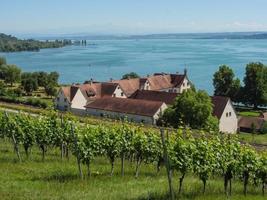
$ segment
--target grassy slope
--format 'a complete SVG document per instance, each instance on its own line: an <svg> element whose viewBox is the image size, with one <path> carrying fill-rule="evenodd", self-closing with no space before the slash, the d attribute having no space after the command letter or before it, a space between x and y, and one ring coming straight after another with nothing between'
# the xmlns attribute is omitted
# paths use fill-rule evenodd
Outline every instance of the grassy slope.
<svg viewBox="0 0 267 200"><path fill-rule="evenodd" d="M45 162L41 162L41 156L37 148L34 149L30 160L27 161L23 154L24 163L16 163L16 158L11 145L7 142L0 141L0 196L2 200L9 199L92 199L96 200L103 199L166 199L166 195L168 188L164 169L157 175L154 165L142 165L141 170L140 177L136 179L133 177L134 169L134 165L128 162L126 166L126 173L125 177L120 177L119 172L120 163L118 161L115 166L115 174L112 178L109 175L110 166L106 158L99 158L93 162L92 167L93 176L80 181L77 175L77 171L75 159L72 156L69 161L65 160L61 161L59 157L59 152L52 151L50 150ZM213 179L207 183L207 193L204 197L201 192L202 188L201 182L195 177L191 176L185 179L184 193L181 199L227 199L223 194L223 184L222 179ZM245 198L242 194L242 186L238 181L234 181L233 188L233 197L230 199L256 199L267 199L260 195L260 188L256 188L252 186L249 187L249 195ZM174 177L174 185L176 192L178 185L178 176L175 172Z"/></svg>

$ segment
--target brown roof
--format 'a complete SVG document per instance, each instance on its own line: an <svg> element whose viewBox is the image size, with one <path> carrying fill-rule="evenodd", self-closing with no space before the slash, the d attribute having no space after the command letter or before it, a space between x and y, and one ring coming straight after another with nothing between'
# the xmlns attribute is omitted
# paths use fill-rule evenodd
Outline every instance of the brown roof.
<svg viewBox="0 0 267 200"><path fill-rule="evenodd" d="M267 112L262 112L260 115L260 117L265 119L266 121L267 119Z"/></svg>
<svg viewBox="0 0 267 200"><path fill-rule="evenodd" d="M67 87L62 87L62 90L64 94L68 99L71 102L73 99L78 90L79 88L85 97L88 100L92 99L105 97L108 96L112 96L113 93L118 85L119 84L113 83L87 83L89 84L74 85Z"/></svg>
<svg viewBox="0 0 267 200"><path fill-rule="evenodd" d="M245 128L250 129L252 128L252 124L254 124L256 129L257 130L261 129L262 126L265 120L263 118L257 117L246 117L242 116L242 118L241 116L238 122L238 127L241 128Z"/></svg>
<svg viewBox="0 0 267 200"><path fill-rule="evenodd" d="M217 117L219 119L220 119L227 104L230 99L228 97L218 96L212 96L211 98L213 106L213 115Z"/></svg>
<svg viewBox="0 0 267 200"><path fill-rule="evenodd" d="M179 94L175 93L165 92L160 91L142 90L137 90L135 93L130 96L130 98L135 99L140 99L154 101L160 101L170 105L174 103L175 99Z"/></svg>
<svg viewBox="0 0 267 200"><path fill-rule="evenodd" d="M152 76L148 77L148 82L149 80L151 90L157 90L170 88L175 87L179 87L185 79L186 75L182 74L168 74L160 73L162 74L157 73Z"/></svg>
<svg viewBox="0 0 267 200"><path fill-rule="evenodd" d="M86 108L97 109L116 112L132 114L145 116L149 116L151 117L155 115L155 114L160 108L164 103L165 102L153 101L141 100L122 98L114 98L108 97L110 98L104 98L98 99L93 102L88 104L85 106Z"/></svg>
<svg viewBox="0 0 267 200"><path fill-rule="evenodd" d="M61 89L65 97L70 101L70 87L61 87Z"/></svg>
<svg viewBox="0 0 267 200"><path fill-rule="evenodd" d="M127 97L134 93L136 90L140 89L140 80L139 78L135 78L133 79L128 79L120 80L116 80L112 81L112 83L116 83L120 85L121 88Z"/></svg>

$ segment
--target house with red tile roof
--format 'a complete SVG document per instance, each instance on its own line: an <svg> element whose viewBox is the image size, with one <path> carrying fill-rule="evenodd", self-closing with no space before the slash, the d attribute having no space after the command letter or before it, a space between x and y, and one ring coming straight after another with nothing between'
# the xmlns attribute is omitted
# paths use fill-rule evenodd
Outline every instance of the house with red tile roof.
<svg viewBox="0 0 267 200"><path fill-rule="evenodd" d="M108 117L108 118L128 120L128 121L133 122L148 124L155 124L158 119L163 113L167 107L166 103L159 101L154 101L134 99L127 98L127 99L107 97L105 98L101 98L89 103L85 106L87 115L90 115L104 117Z"/></svg>
<svg viewBox="0 0 267 200"><path fill-rule="evenodd" d="M191 87L191 84L189 80L186 72L183 74L173 74L159 73L149 76L143 78L139 78L122 80L116 80L108 82L97 82L89 81L82 85L77 84L67 87L63 87L61 88L55 101L56 108L60 110L69 111L73 112L77 114L84 114L85 110L85 106L89 103L101 98L106 97L128 98L132 95L138 90L163 91L173 93L181 93Z"/></svg>
<svg viewBox="0 0 267 200"><path fill-rule="evenodd" d="M238 128L238 119L237 114L233 105L230 99L231 98L219 96L211 96L211 100L213 105L213 116L217 117L219 121L219 129L221 132L230 133L236 133ZM168 105L172 105L175 101L176 97L180 94L176 93L173 93L157 91L143 90L137 90L135 93L130 96L130 98L135 99L143 100L158 101L164 102Z"/></svg>

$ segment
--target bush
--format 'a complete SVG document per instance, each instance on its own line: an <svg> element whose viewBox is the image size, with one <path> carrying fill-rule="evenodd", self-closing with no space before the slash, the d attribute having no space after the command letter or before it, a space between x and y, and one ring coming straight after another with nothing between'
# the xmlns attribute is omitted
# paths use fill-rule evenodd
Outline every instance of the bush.
<svg viewBox="0 0 267 200"><path fill-rule="evenodd" d="M260 133L263 134L267 134L267 122L264 122L261 128Z"/></svg>

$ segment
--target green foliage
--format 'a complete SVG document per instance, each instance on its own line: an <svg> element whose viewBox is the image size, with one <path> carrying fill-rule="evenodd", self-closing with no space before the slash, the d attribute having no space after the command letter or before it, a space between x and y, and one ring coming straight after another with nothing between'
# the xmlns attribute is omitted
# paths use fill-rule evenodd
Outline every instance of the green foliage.
<svg viewBox="0 0 267 200"><path fill-rule="evenodd" d="M267 134L267 122L265 121L262 126L260 132L262 134Z"/></svg>
<svg viewBox="0 0 267 200"><path fill-rule="evenodd" d="M113 174L115 160L123 155L125 159L136 159L136 164L135 177L139 174L141 163L156 163L163 154L160 133L152 129L148 129L144 130L143 127L133 127L126 123L123 123L113 126L102 124L96 125L74 124L68 116L64 117L58 118L58 113L54 111L49 111L47 115L36 117L20 114L6 116L0 112L0 137L12 139L14 137L17 142L13 146L18 149L21 143L27 155L35 143L41 149L43 161L48 148L61 148L63 153L69 149L77 159L87 166L88 171L88 175L91 175L90 167L96 157L103 156L107 157L111 164L111 174ZM244 185L244 194L247 194L247 187L250 182L258 183L262 183L264 192L266 181L266 164L267 160L266 153L258 153L249 146L245 146L240 144L235 136L218 134L214 133L209 135L198 134L195 138L189 129L173 132L168 132L166 140L167 146L167 150L172 170L176 170L181 174L180 179L180 193L183 180L188 172L196 174L203 183L203 193L205 190L207 181L213 176L217 175L224 178L225 192L229 182L236 177L241 177Z"/></svg>
<svg viewBox="0 0 267 200"><path fill-rule="evenodd" d="M127 79L140 78L140 77L137 73L133 72L129 72L131 73L124 74L122 77L122 80Z"/></svg>
<svg viewBox="0 0 267 200"><path fill-rule="evenodd" d="M37 80L33 77L31 73L23 73L21 77L22 81L21 79L21 84L25 92L26 91L28 93L30 93L38 89L38 84Z"/></svg>
<svg viewBox="0 0 267 200"><path fill-rule="evenodd" d="M212 128L216 130L218 129L216 125L216 120L212 116L212 105L211 100L207 93L203 91L187 90L189 91L184 92L176 98L175 104L164 113L162 119L159 119L166 124L170 124L174 127L178 127L182 125L187 125L193 128L204 128L208 129ZM208 123L211 122L211 124Z"/></svg>
<svg viewBox="0 0 267 200"><path fill-rule="evenodd" d="M50 83L48 83L45 87L45 93L49 96L55 96L57 92L57 90L54 84Z"/></svg>
<svg viewBox="0 0 267 200"><path fill-rule="evenodd" d="M10 35L6 35L2 33L0 33L0 52L9 52L28 51L38 51L43 48L56 48L63 47L67 45L71 45L73 43L69 40L62 40L48 41L42 42L44 41L39 41L31 39L26 40L22 40L17 38Z"/></svg>
<svg viewBox="0 0 267 200"><path fill-rule="evenodd" d="M1 57L0 55L0 67L2 65L6 65L7 63L6 62L6 58L5 57Z"/></svg>
<svg viewBox="0 0 267 200"><path fill-rule="evenodd" d="M267 105L267 67L261 63L251 63L247 65L246 70L246 74L244 80L244 85L242 95L242 102L245 104L253 105L256 110L260 105L264 106Z"/></svg>
<svg viewBox="0 0 267 200"><path fill-rule="evenodd" d="M21 69L16 66L17 65L5 65L3 68L3 78L5 82L11 84L12 87L13 85L13 83L18 82L20 81L21 75Z"/></svg>
<svg viewBox="0 0 267 200"><path fill-rule="evenodd" d="M236 78L236 79L233 71L230 67L226 65L221 65L223 66L220 66L218 71L216 72L215 73L213 79L213 85L215 89L214 94L216 96L225 96L229 97L234 101L236 101L239 93L240 87L240 80Z"/></svg>

